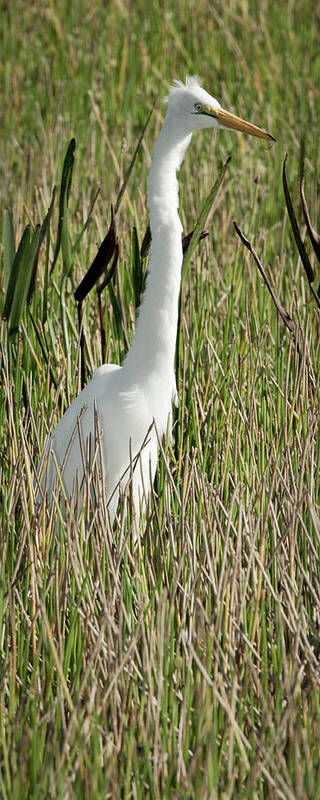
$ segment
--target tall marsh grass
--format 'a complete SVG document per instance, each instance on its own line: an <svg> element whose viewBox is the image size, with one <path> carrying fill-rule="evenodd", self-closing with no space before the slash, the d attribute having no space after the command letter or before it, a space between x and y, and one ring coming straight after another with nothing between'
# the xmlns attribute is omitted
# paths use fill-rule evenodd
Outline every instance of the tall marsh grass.
<svg viewBox="0 0 320 800"><path fill-rule="evenodd" d="M5 251L1 301L2 313L14 252L28 224L28 250L20 277L34 265L42 232L33 296L26 300L11 282L17 305L0 326L0 451L1 455L0 640L0 793L3 798L211 798L303 800L320 797L320 559L319 312L303 270L287 216L282 183L283 157L288 152L287 177L302 236L319 285L318 263L307 238L298 199L301 142L305 153L305 193L315 228L319 217L319 31L316 8L310 3L232 2L114 3L55 0L44 5L17 0L3 5L2 101L1 186ZM85 503L78 519L71 508L64 519L58 503L36 512L34 477L47 434L97 365L104 360L120 362L130 343L146 261L138 256L147 226L146 175L164 111L161 101L171 80L199 72L205 86L235 112L270 130L278 140L271 149L227 132L195 137L181 173L181 214L186 234L193 229L205 199L229 154L232 158L207 225L209 235L195 249L183 280L177 369L179 398L172 441L161 442L159 465L147 515L137 538L134 519L121 508L115 530L110 529L103 493L97 488L95 505ZM95 288L82 303L81 332L74 294L104 239L140 133L154 101L155 107L116 215L119 256L115 276L98 298ZM283 324L265 284L232 228L235 219L258 253L275 294L295 324L294 337ZM77 142L71 183L63 195L61 175L67 147L73 135ZM58 186L46 230L41 227L51 206L53 184ZM54 262L59 229L61 246Z"/></svg>

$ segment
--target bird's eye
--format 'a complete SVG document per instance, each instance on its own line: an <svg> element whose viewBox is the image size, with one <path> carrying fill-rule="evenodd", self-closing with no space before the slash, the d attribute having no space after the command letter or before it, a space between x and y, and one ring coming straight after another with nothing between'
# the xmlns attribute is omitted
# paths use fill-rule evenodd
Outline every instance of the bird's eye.
<svg viewBox="0 0 320 800"><path fill-rule="evenodd" d="M196 111L199 111L197 112L201 111L202 107L200 103L196 103L194 107Z"/></svg>

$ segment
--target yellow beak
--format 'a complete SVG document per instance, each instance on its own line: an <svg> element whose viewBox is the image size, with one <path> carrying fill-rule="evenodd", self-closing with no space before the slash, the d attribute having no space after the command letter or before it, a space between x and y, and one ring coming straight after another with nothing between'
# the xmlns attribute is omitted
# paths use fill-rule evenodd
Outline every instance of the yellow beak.
<svg viewBox="0 0 320 800"><path fill-rule="evenodd" d="M275 141L274 137L270 134L253 124L248 122L225 110L221 108L215 109L211 108L212 115L217 118L220 124L225 128L242 132L264 139Z"/></svg>

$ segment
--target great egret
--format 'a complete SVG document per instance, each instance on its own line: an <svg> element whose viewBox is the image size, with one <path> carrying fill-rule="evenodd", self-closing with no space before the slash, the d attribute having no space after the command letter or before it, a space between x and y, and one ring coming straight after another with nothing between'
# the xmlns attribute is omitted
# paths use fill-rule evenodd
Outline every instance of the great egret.
<svg viewBox="0 0 320 800"><path fill-rule="evenodd" d="M110 520L114 519L120 491L132 480L132 496L137 516L153 481L157 464L158 438L166 432L173 399L176 394L174 367L182 257L181 224L178 212L178 184L176 176L194 132L206 128L224 128L239 131L269 140L274 138L258 127L239 118L221 107L219 102L201 87L196 77L188 77L185 84L176 80L169 93L165 120L153 152L153 159L148 181L148 193L150 224L152 238L146 286L131 347L121 367L113 364L102 365L94 373L92 379L67 410L55 428L47 450L48 470L45 486L50 497L55 484L57 464L61 475L66 493L70 497L75 488L75 479L80 489L88 460L92 460L98 430L102 457L103 476L109 504Z"/></svg>

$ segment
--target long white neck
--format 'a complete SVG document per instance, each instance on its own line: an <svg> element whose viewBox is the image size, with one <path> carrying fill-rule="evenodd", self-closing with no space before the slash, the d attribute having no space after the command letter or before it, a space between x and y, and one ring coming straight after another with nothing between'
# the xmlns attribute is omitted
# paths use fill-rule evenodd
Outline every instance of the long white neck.
<svg viewBox="0 0 320 800"><path fill-rule="evenodd" d="M168 382L172 393L174 381L173 375L178 316L178 304L181 278L182 252L181 232L182 228L178 212L179 199L176 173L180 166L191 139L191 135L181 135L167 117L154 148L153 159L148 181L148 193L150 224L152 239L145 291L139 313L131 348L127 355L123 367L132 373L132 379L152 386L152 393L156 392L156 380L160 392Z"/></svg>

